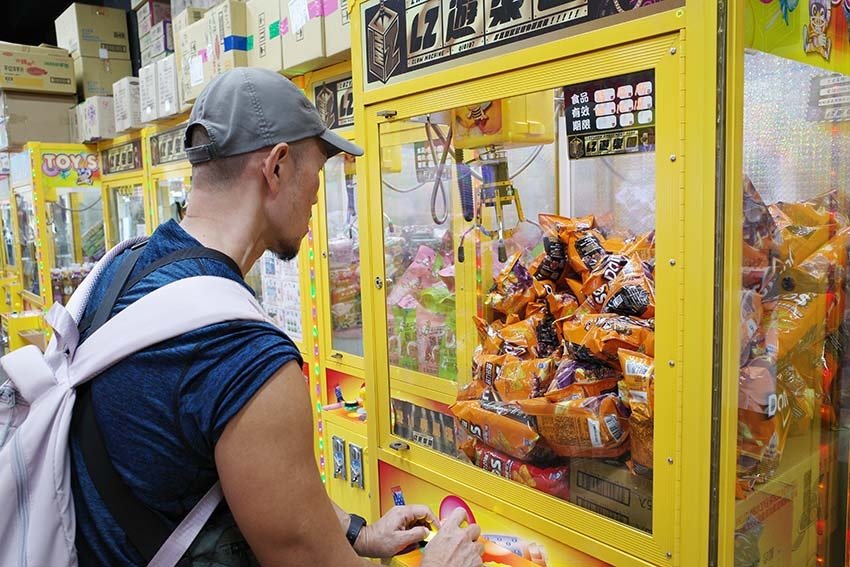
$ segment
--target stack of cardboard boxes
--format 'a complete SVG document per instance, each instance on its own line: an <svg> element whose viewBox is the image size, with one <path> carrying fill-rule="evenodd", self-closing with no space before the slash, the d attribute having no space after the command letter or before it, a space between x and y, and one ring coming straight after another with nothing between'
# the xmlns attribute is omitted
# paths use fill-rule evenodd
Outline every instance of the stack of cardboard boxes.
<svg viewBox="0 0 850 567"><path fill-rule="evenodd" d="M0 150L16 149L30 141L70 142L70 121L68 109L76 103L76 84L74 74L73 60L67 50L48 47L34 47L0 42L0 67L4 70L0 77Z"/></svg>
<svg viewBox="0 0 850 567"><path fill-rule="evenodd" d="M172 24L171 18L172 14L170 5L167 1L159 0L144 0L139 3L134 3L135 16L138 24L139 42L142 66L146 66L165 57L174 51Z"/></svg>
<svg viewBox="0 0 850 567"><path fill-rule="evenodd" d="M55 24L58 45L68 50L73 58L78 94L84 99L95 96L112 96L112 84L124 77L132 74L128 38L126 12L117 9L73 3L56 19Z"/></svg>

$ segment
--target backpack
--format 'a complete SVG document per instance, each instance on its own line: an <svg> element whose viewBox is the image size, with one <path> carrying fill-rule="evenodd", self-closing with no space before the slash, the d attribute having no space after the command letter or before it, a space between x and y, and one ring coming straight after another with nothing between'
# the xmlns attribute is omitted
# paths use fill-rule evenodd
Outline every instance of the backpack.
<svg viewBox="0 0 850 567"><path fill-rule="evenodd" d="M121 243L98 262L64 307L56 302L45 318L54 333L44 353L34 346L23 347L0 358L3 375L0 386L0 493L6 502L0 509L0 567L44 567L77 566L74 505L71 487L69 436L78 390L101 372L134 353L168 339L216 323L235 320L270 321L251 293L234 280L212 276L196 276L172 282L146 295L109 320L109 312L122 291L147 239L137 238ZM223 497L217 482L173 532L156 548L149 565L155 567L174 567L189 547ZM93 289L107 265L130 248L98 310L92 334L80 345L80 323ZM93 473L91 463L83 448L88 470ZM103 487L92 477L103 497Z"/></svg>

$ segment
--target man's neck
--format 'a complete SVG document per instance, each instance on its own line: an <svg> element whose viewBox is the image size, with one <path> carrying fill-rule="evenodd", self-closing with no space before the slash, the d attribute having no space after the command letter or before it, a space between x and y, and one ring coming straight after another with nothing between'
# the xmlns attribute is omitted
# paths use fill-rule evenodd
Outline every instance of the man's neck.
<svg viewBox="0 0 850 567"><path fill-rule="evenodd" d="M187 213L180 225L187 233L197 240L204 246L221 252L233 259L239 267L243 276L247 274L265 250L265 246L260 240L258 234L246 225L232 221L228 222L209 216L198 214Z"/></svg>

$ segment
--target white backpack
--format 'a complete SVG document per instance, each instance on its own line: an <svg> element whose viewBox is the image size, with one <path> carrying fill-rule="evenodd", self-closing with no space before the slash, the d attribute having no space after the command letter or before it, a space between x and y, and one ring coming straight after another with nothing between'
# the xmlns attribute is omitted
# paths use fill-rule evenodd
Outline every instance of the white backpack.
<svg viewBox="0 0 850 567"><path fill-rule="evenodd" d="M120 244L101 260L69 300L67 307L56 304L48 311L47 322L55 332L44 354L36 346L27 346L4 356L0 361L4 376L0 380L0 495L0 567L55 567L76 565L74 504L71 489L69 434L76 395L76 388L131 354L163 341L212 324L234 320L269 321L263 310L252 295L239 283L222 277L198 276L173 282L143 297L106 322L80 346L78 326L95 284L107 265L127 248L138 247L144 239L138 238ZM158 567L173 567L187 550L223 497L217 482L165 542L148 565Z"/></svg>

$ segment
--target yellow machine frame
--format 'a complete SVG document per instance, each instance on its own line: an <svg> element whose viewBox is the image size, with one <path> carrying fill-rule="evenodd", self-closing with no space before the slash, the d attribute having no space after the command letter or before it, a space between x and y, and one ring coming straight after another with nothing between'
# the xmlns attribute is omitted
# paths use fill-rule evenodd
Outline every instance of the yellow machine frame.
<svg viewBox="0 0 850 567"><path fill-rule="evenodd" d="M318 289L319 298L320 348L323 355L323 363L327 368L362 378L364 377L363 358L349 353L338 351L333 348L330 308L330 291L328 285L320 285ZM328 207L326 191L322 190L319 194L317 207L318 229L318 250L321 261L319 265L319 281L328 283L328 235L326 219ZM314 87L328 81L346 76L351 74L351 67L349 63L341 63L336 65L310 73L304 76L308 97L313 101ZM354 128L350 127L336 131L348 140L354 140ZM325 183L323 171L321 181L323 188Z"/></svg>
<svg viewBox="0 0 850 567"><path fill-rule="evenodd" d="M386 338L385 294L371 283L384 272L381 200L361 190L358 202L370 241L362 246L364 321L367 375L374 378L368 392L369 421L369 440L378 446L367 456L374 471L379 460L506 516L541 533L615 565L707 565L711 506L708 458L711 448L712 388L714 332L715 214L715 128L718 2L691 2L685 7L651 9L631 20L500 55L481 62L463 64L364 92L361 10L353 10L353 50L357 140L365 145L366 157L357 161L360 187L380 187L380 142L377 125L408 118L484 100L492 100L646 68L655 68L658 96L663 98L664 113L659 115L656 155L657 219L670 219L657 225L658 288L656 421L665 425L655 428L655 477L653 534L646 534L568 504L535 493L414 445L404 452L390 450L390 397ZM392 368L393 387L444 402L454 401L454 390L442 381ZM458 360L467 360L476 341L470 325L458 327L458 345L467 344L468 354L458 350ZM460 269L455 282L459 290L470 283L469 267ZM475 306L458 305L458 322ZM371 493L378 494L376 479L372 478Z"/></svg>
<svg viewBox="0 0 850 567"><path fill-rule="evenodd" d="M140 140L141 154L141 165L138 169L112 174L103 175L101 180L105 230L107 249L114 247L118 242L113 241L112 236L113 227L110 211L111 197L110 192L115 186L134 185L139 184L143 186L144 196L145 222L146 234L150 234L153 229L153 216L150 211L151 199L150 178L147 171L150 162L148 146L140 131L97 144L102 157L109 149Z"/></svg>
<svg viewBox="0 0 850 567"><path fill-rule="evenodd" d="M152 160L153 152L151 146L155 137L158 135L178 127L188 119L188 114L184 113L166 121L144 128L142 132L144 163L147 174L147 204L146 208L148 215L147 222L151 232L169 218L161 218L158 194L158 180L167 177L182 177L185 183L191 186L191 164L185 159L171 163L160 165L153 165Z"/></svg>

